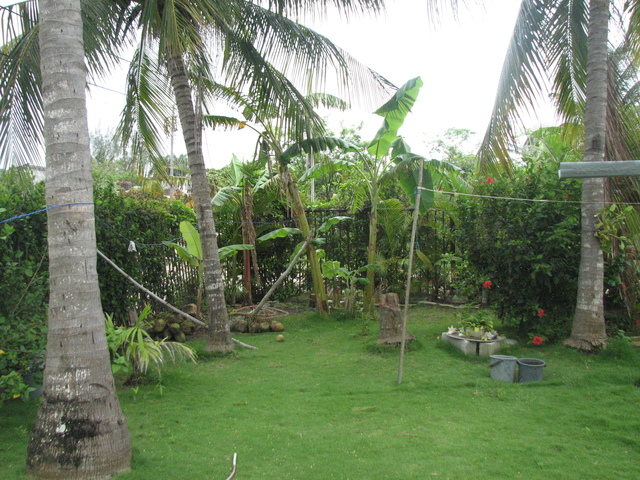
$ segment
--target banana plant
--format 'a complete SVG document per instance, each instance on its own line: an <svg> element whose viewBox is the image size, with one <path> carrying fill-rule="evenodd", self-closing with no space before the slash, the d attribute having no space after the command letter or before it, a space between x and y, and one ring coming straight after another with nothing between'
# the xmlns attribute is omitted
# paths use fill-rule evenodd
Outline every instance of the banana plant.
<svg viewBox="0 0 640 480"><path fill-rule="evenodd" d="M221 188L212 199L213 209L220 209L226 205L231 207L240 217L240 230L243 244L250 244L255 248L243 251L243 279L245 304L249 305L253 304L251 275L252 267L256 284L260 287L261 283L259 272L257 253L255 249L256 239L256 232L253 221L254 213L254 197L258 192L263 191L274 184L269 182L268 175L263 165L258 161L243 163L233 154L230 166L230 185ZM232 121L228 118L227 122Z"/></svg>
<svg viewBox="0 0 640 480"><path fill-rule="evenodd" d="M371 142L367 146L365 151L358 150L357 155L358 161L343 160L335 161L329 160L322 165L318 165L312 170L308 170L303 178L314 178L327 172L345 168L354 170L361 179L360 188L365 189L371 206L369 218L369 235L367 253L367 264L375 264L377 260L377 249L380 195L380 190L384 183L392 179L398 179L406 195L413 195L417 192L419 172L418 166L423 160L423 191L420 198L420 212L425 213L435 202L434 184L446 184L447 189L461 189L464 185L457 175L460 169L447 162L425 158L412 152L408 145L398 133L417 98L423 83L420 76L410 80L397 90L393 96L374 113L383 117L384 121ZM376 271L370 268L367 272L368 285L364 289L364 309L366 314L372 310Z"/></svg>
<svg viewBox="0 0 640 480"><path fill-rule="evenodd" d="M323 130L320 124L308 123L305 130L289 131L283 123L289 117L296 117L302 114L298 107L285 111L257 109L254 101L224 87L219 87L225 92L225 97L233 103L244 107L243 114L247 120L207 115L203 116L203 124L210 127L239 128L251 128L260 135L259 146L259 158L268 165L271 173L271 156L277 160L278 181L283 191L297 226L305 238L313 236L306 215L304 206L298 189L297 180L292 174L289 165L293 157L303 152L312 155L317 152L330 150L337 148L355 150L355 146L350 145L343 140L335 137L322 136ZM307 255L318 312L328 314L328 301L320 264L312 241L307 246ZM330 107L344 109L348 105L331 95L312 95L307 97L307 107L314 107L321 104ZM288 149L283 149L282 140L287 137L282 133L286 132L288 137L297 139ZM260 125L260 130L250 123Z"/></svg>
<svg viewBox="0 0 640 480"><path fill-rule="evenodd" d="M359 291L358 286L365 287L369 285L369 280L365 277L360 276L359 274L370 271L376 271L380 269L380 266L376 264L370 264L353 270L349 270L338 261L333 261L329 260L322 263L322 271L325 278L332 280L337 277L342 279L346 285L343 291L344 297L344 309L352 315L357 314L357 302Z"/></svg>
<svg viewBox="0 0 640 480"><path fill-rule="evenodd" d="M196 228L188 221L182 221L180 224L180 230L186 246L173 242L163 242L164 245L174 248L179 257L188 264L197 267L198 273L197 315L199 315L204 286L203 281L203 264L202 247L199 234ZM248 244L235 244L219 248L219 255L221 260L231 256L240 251L253 249L255 246Z"/></svg>

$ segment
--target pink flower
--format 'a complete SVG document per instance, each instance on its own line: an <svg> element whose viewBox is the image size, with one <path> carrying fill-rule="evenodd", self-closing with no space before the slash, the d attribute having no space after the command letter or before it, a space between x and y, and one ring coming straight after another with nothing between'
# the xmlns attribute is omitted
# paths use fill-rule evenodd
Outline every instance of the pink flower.
<svg viewBox="0 0 640 480"><path fill-rule="evenodd" d="M534 336L532 340L532 343L535 345L543 345L541 344L545 341L544 340L542 337L538 336Z"/></svg>
<svg viewBox="0 0 640 480"><path fill-rule="evenodd" d="M541 317L545 316L545 310L543 309L539 309L537 312L537 316L541 318Z"/></svg>
<svg viewBox="0 0 640 480"><path fill-rule="evenodd" d="M491 177L487 177L486 179L487 183L492 184L494 183L494 179Z"/></svg>
<svg viewBox="0 0 640 480"><path fill-rule="evenodd" d="M488 280L483 283L483 287L487 289L490 289L492 286L493 285L491 281Z"/></svg>

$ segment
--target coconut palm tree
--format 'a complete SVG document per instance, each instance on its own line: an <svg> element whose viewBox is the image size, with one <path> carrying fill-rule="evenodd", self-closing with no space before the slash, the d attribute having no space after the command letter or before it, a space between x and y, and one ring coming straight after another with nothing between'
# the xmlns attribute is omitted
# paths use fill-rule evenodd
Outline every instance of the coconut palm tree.
<svg viewBox="0 0 640 480"><path fill-rule="evenodd" d="M297 110L296 114L286 118L285 128L300 138L312 126L320 126L320 120L289 78L282 73L285 69L290 77L304 77L304 81L322 85L327 69L334 64L339 86L353 97L376 98L376 94L383 95L389 84L372 71L358 63L324 37L287 18L286 14L299 15L321 11L323 6L297 0L280 0L269 3L273 10L261 7L258 3L246 0L201 0L197 2L182 0L167 2L160 0L122 0L114 3L118 9L115 35L120 46L139 34L140 43L130 69L128 100L120 130L125 140L134 140L134 153L139 152L141 145L150 150L153 157L158 157L162 127L173 113L170 106L175 102L187 148L195 207L203 244L204 272L209 311L209 350L227 350L233 348L228 325L211 203L201 145L200 109L210 93L207 88L214 76L208 45L217 46L222 51L220 73L229 85L251 96L260 108L269 108L274 105L286 105L287 110ZM383 5L382 0L357 0L336 4L344 13L354 13L369 10L378 11ZM94 2L86 2L85 23L100 22L96 17L91 16ZM0 128L0 140L9 137L8 129Z"/></svg>
<svg viewBox="0 0 640 480"><path fill-rule="evenodd" d="M223 2L203 1L196 12L174 6L174 14L164 10L161 17L155 18L157 8L155 1L143 2L136 14L143 33L142 46L157 45L157 65L165 66L174 92L190 162L193 193L199 220L199 230L214 232L210 239L203 236L204 257L211 258L210 279L206 284L219 286L219 291L208 293L210 313L210 332L218 332L215 349L231 347L221 282L213 282L216 272L220 272L213 220L200 142L202 117L196 109L189 87L201 100L213 90L220 92L220 85L211 81L213 74L207 52L204 48L207 33L222 38L225 53L221 67L225 82L234 90L243 92L252 99L254 116L261 111L287 113L280 116L279 134L296 139L302 139L322 130L322 123L313 108L288 77L298 77L309 85L322 85L324 72L331 64L338 65L339 86L343 88L351 82L349 93L352 98L359 90L367 92L372 88L382 95L389 83L352 59L324 37L282 15L316 10L316 6L294 0L276 2L278 14L248 1L229 1ZM155 148L157 129L148 120L153 117L162 118L167 114L158 108L168 102L145 103L141 88L147 87L136 82L145 66L155 61L146 48L139 48L137 62L132 63L130 114L125 116L122 127L125 137L129 136L135 119L147 147ZM281 163L282 175L296 218L300 220L302 231L308 230L297 188L286 167ZM347 12L365 8L378 9L382 3L377 0L361 0L338 5ZM324 292L318 261L314 261L315 250L309 246L308 253L313 274L314 290ZM317 296L319 311L328 312L325 293ZM161 18L182 22L169 28ZM192 27L187 34L179 28L184 23ZM141 115L141 106L154 114ZM160 95L165 89L156 87L153 94ZM272 62L282 64L277 69ZM210 246L207 252L204 246L207 242ZM148 6L150 13L143 13ZM130 28L130 20L124 29Z"/></svg>
<svg viewBox="0 0 640 480"><path fill-rule="evenodd" d="M479 153L478 166L482 174L510 173L512 164L508 152L513 148L515 135L523 111L535 105L536 101L549 85L558 113L565 123L568 134L575 125L584 125L584 161L631 159L632 140L639 124L639 116L629 106L636 90L637 78L632 62L639 39L638 20L640 12L640 2L632 1L621 4L607 0L574 1L564 0L523 0L504 64L492 117ZM583 232L578 295L571 337L566 341L567 345L586 350L598 349L606 343L603 310L603 255L597 239L593 234L596 225L595 216L604 204L604 180L590 179L583 182ZM608 29L615 29L625 41L619 50L608 52ZM611 22L609 10L611 6L615 14Z"/></svg>
<svg viewBox="0 0 640 480"><path fill-rule="evenodd" d="M47 171L46 190L47 204L60 206L48 210L48 234L50 289L46 362L43 397L29 441L27 457L27 473L39 478L107 478L130 468L131 441L115 391L105 333L96 266L96 246L89 141L85 95L86 79L80 1L41 0L40 43L44 126Z"/></svg>

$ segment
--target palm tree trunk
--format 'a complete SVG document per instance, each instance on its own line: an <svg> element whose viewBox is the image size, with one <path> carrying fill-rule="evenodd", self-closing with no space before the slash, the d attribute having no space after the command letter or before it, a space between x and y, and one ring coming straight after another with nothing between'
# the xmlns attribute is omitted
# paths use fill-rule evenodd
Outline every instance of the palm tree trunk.
<svg viewBox="0 0 640 480"><path fill-rule="evenodd" d="M168 59L167 64L175 97L186 146L192 184L192 190L199 233L201 238L203 258L203 271L208 319L208 339L206 349L210 351L227 351L235 348L231 337L225 300L221 265L218 251L217 236L212 212L211 197L201 145L201 129L197 120L187 73L182 56L178 55Z"/></svg>
<svg viewBox="0 0 640 480"><path fill-rule="evenodd" d="M563 344L588 351L601 348L606 345L606 334L603 303L604 262L602 249L595 234L596 216L604 205L604 179L600 178L584 179L582 190L582 219L581 260L579 269L577 302L570 337ZM587 66L584 157L584 161L604 161L604 153L606 124L608 40L609 0L591 0L590 7L588 41L588 61Z"/></svg>
<svg viewBox="0 0 640 480"><path fill-rule="evenodd" d="M84 57L80 0L40 0L40 45L45 128L44 132L47 170L46 192L48 205L66 205L48 210L48 234L50 289L46 362L43 397L29 441L27 455L27 473L38 478L88 479L107 478L130 469L131 441L115 390L106 340L96 266L97 255L89 142L85 96L86 76Z"/></svg>

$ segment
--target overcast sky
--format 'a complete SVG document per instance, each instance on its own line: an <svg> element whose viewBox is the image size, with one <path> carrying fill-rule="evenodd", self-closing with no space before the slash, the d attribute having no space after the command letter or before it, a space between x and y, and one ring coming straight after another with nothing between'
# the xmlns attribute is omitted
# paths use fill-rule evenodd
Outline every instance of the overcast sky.
<svg viewBox="0 0 640 480"><path fill-rule="evenodd" d="M466 128L476 132L478 142L486 128L492 108L501 67L512 32L520 2L513 0L491 0L483 9L476 7L462 10L458 20L444 19L438 27L430 26L423 2L419 0L388 0L387 14L380 18L353 19L349 22L335 18L306 24L323 34L363 63L375 70L398 86L419 75L425 83L414 109L400 131L416 153L427 154L424 144L450 128ZM120 73L101 83L102 88L92 87L88 101L90 129L105 131L115 126L124 100L124 74ZM207 134L203 145L207 166L218 168L228 163L233 152L240 158L249 159L253 152L255 139L252 133L242 131ZM341 121L348 125L354 125L364 122L364 139L372 137L381 124L381 119L369 111L357 108L349 114L332 113L330 127L338 129ZM530 122L531 129L553 121L547 113ZM176 139L176 153L184 152L182 140Z"/></svg>

